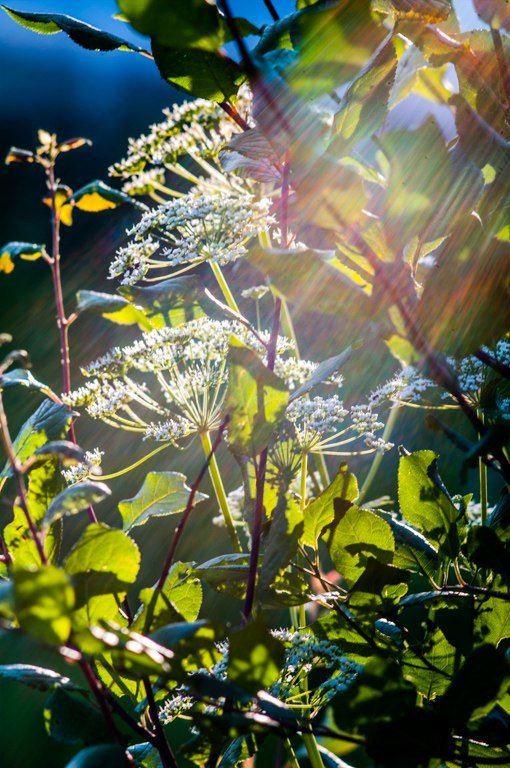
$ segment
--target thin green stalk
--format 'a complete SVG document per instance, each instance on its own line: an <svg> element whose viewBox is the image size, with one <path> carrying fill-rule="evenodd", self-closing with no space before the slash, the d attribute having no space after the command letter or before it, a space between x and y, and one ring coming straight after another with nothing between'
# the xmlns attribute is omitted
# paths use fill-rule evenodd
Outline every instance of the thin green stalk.
<svg viewBox="0 0 510 768"><path fill-rule="evenodd" d="M212 452L212 445L209 432L205 432L201 434L201 441L206 459L211 456L209 464L209 472L217 500L224 518L230 537L235 552L241 553L242 549L236 532L234 522L228 504L227 498L215 456Z"/></svg>
<svg viewBox="0 0 510 768"><path fill-rule="evenodd" d="M480 456L478 461L479 467L479 476L480 498L481 520L481 524L485 525L487 519L488 505L487 471L487 467L482 458ZM478 416L483 423L483 414L478 410ZM478 433L478 439L481 441L482 435Z"/></svg>
<svg viewBox="0 0 510 768"><path fill-rule="evenodd" d="M286 735L283 739L283 743L287 751L288 757L288 763L291 768L300 768L298 761L290 740Z"/></svg>
<svg viewBox="0 0 510 768"><path fill-rule="evenodd" d="M218 264L213 261L209 261L210 266L225 299L229 307L238 314L241 314L238 306L230 289L219 264Z"/></svg>
<svg viewBox="0 0 510 768"><path fill-rule="evenodd" d="M318 747L314 734L310 733L303 733L302 737L312 768L324 768L324 764L320 753Z"/></svg>
<svg viewBox="0 0 510 768"><path fill-rule="evenodd" d="M158 447L151 452L140 459L134 463L123 469L113 473L105 475L101 475L101 481L114 479L123 475L135 469L144 463L155 455L171 446L171 443L167 443L163 445Z"/></svg>
<svg viewBox="0 0 510 768"><path fill-rule="evenodd" d="M378 451L375 455L368 473L363 483L356 503L359 505L364 500L376 476L383 458L383 454ZM399 407L395 405L391 408L382 437L386 442L390 440L398 415Z"/></svg>

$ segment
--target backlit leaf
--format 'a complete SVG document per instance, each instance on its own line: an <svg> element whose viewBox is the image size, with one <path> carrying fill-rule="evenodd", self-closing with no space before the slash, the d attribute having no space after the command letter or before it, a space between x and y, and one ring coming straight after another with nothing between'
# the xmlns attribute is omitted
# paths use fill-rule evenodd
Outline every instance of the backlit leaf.
<svg viewBox="0 0 510 768"><path fill-rule="evenodd" d="M132 499L124 500L119 503L119 510L122 517L124 530L129 530L134 527L146 523L151 517L159 517L176 514L184 510L188 502L190 490L186 484L186 477L180 473L168 471L169 472L152 472L148 473L140 490ZM208 497L207 496L199 492L195 496L195 503Z"/></svg>

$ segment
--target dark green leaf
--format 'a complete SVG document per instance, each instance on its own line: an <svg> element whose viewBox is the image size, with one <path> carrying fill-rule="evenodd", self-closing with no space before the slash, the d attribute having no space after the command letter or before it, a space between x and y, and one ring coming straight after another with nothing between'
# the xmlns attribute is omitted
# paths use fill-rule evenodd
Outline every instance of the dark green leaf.
<svg viewBox="0 0 510 768"><path fill-rule="evenodd" d="M105 768L106 765L109 768L128 768L129 764L126 758L124 750L120 746L109 744L91 747L82 750L73 757L71 761L66 764L65 768Z"/></svg>
<svg viewBox="0 0 510 768"><path fill-rule="evenodd" d="M76 514L101 501L112 493L104 483L93 482L87 480L74 484L65 489L52 501L45 514L41 524L43 528L47 528L61 518L70 516Z"/></svg>
<svg viewBox="0 0 510 768"><path fill-rule="evenodd" d="M242 70L234 61L218 52L195 48L185 49L166 47L153 40L152 51L162 78L177 89L198 98L221 102L229 99L236 94L243 79Z"/></svg>
<svg viewBox="0 0 510 768"><path fill-rule="evenodd" d="M256 621L231 634L229 638L229 653L228 680L250 693L255 694L262 689L266 689L278 679L283 662L285 653L283 644L271 635L267 628L260 621Z"/></svg>
<svg viewBox="0 0 510 768"><path fill-rule="evenodd" d="M303 532L303 514L298 501L287 495L281 495L271 517L271 523L268 534L265 539L259 576L258 587L260 599L264 602L264 593L269 590L277 575L285 569L297 552L298 544Z"/></svg>
<svg viewBox="0 0 510 768"><path fill-rule="evenodd" d="M102 293L94 291L81 290L76 293L77 302L77 306L76 310L78 313L89 312L100 314L107 319L118 324L125 325L137 324L143 330L149 330L152 326L150 322L145 316L144 312L125 298L119 295Z"/></svg>
<svg viewBox="0 0 510 768"><path fill-rule="evenodd" d="M69 427L72 418L75 414L65 406L46 399L23 425L13 443L13 449L19 461L23 463L39 448L50 441L64 438ZM7 462L0 476L4 477L12 475L10 466Z"/></svg>
<svg viewBox="0 0 510 768"><path fill-rule="evenodd" d="M63 31L76 43L82 47L90 50L103 51L122 50L144 53L142 49L123 39L109 33L104 32L86 23L66 15L47 13L35 13L11 9L6 6L2 6L3 10L15 21L22 26L32 31L42 34L55 34Z"/></svg>
<svg viewBox="0 0 510 768"><path fill-rule="evenodd" d="M80 696L70 694L60 687L54 690L45 702L45 724L48 734L57 741L69 744L91 745L107 741L110 735L101 713L96 707L88 703L86 699Z"/></svg>
<svg viewBox="0 0 510 768"><path fill-rule="evenodd" d="M53 670L28 664L2 664L0 667L0 678L17 681L37 690L44 691L48 691L56 687L64 687L68 689L74 689L78 688L66 677Z"/></svg>
<svg viewBox="0 0 510 768"><path fill-rule="evenodd" d="M289 397L289 401L293 401L307 393L316 386L325 381L334 374L336 374L350 358L352 353L352 347L349 347L341 353L332 357L328 358L320 363L311 377L293 392Z"/></svg>
<svg viewBox="0 0 510 768"><path fill-rule="evenodd" d="M51 389L45 384L36 379L29 370L23 369L13 369L1 375L1 387L6 388L12 386L19 385L30 389L34 389L42 392L50 397L55 398L55 396Z"/></svg>

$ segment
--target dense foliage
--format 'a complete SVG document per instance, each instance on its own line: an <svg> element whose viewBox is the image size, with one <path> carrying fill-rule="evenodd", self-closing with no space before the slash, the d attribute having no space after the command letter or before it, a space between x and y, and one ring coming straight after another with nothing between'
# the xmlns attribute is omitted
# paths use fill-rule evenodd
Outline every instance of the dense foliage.
<svg viewBox="0 0 510 768"><path fill-rule="evenodd" d="M461 33L450 0L298 0L295 12L281 19L270 1L265 3L274 21L261 29L233 15L227 0L118 0L122 19L150 39L150 51L64 15L3 9L14 21L40 34L65 33L84 48L152 56L162 77L194 99L172 107L111 166L112 186L96 180L74 192L57 177L59 156L89 144L83 137L64 141L41 129L35 150L11 148L7 164L37 164L47 179L52 244L9 242L0 249L1 280L15 280L17 259L44 259L53 276L62 369L62 392L56 393L30 372L28 354L13 347L0 363L0 430L6 458L0 481L10 514L0 536L0 632L27 634L62 657L58 671L28 664L1 664L0 675L48 693L43 717L50 736L77 748L68 768L211 766L266 765L400 768L510 765L510 433L509 168L510 154L510 13L504 0L475 0L483 29ZM64 306L60 269L60 228L82 212L107 211L121 205L135 209L136 221L109 266L116 293L81 290L70 314ZM476 466L480 480L467 496L446 487L440 473L449 456L391 445L394 423L403 407L429 411L428 424L450 441L459 479ZM109 349L79 372L72 369L68 330L88 312L129 328L129 343ZM146 445L146 456L103 476L101 447L80 448L75 422L79 414L129 433L133 446ZM157 519L169 546L156 583L148 586L139 579L140 563L153 555L136 544L136 529ZM2 392L37 390L42 402L15 437L11 435ZM204 562L178 560L182 534L192 525L202 526L205 540L221 540L224 553ZM148 471L137 494L120 502L114 528L101 522L115 483L141 465ZM336 353L318 361L304 359L298 330L317 322L329 331ZM399 450L398 499L373 498L374 477L383 475L385 453ZM393 374L385 381L367 376L353 388L343 380L345 365L361 355L380 370L392 359ZM167 449L184 471L197 448L204 453L199 474L151 470L151 458ZM212 588L236 604L236 624L203 611L203 595ZM205 475L212 481L218 513L207 531L200 510ZM70 516L87 519L77 539L69 543ZM458 411L465 417L462 432L450 420ZM497 494L489 499L488 472Z"/></svg>

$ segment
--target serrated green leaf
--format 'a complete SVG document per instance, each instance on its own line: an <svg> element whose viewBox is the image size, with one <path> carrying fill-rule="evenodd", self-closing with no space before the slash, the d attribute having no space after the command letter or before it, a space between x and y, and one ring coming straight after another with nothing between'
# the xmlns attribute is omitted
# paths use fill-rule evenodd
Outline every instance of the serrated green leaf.
<svg viewBox="0 0 510 768"><path fill-rule="evenodd" d="M35 13L11 9L6 6L2 6L3 10L18 24L34 32L42 34L55 34L63 31L78 45L89 50L104 51L121 50L145 53L143 49L123 39L92 26L67 15L47 13Z"/></svg>
<svg viewBox="0 0 510 768"><path fill-rule="evenodd" d="M178 562L174 564L170 570L162 590L158 590L153 587L140 590L140 600L143 607L132 626L134 630L142 631L146 633L154 632L163 626L179 621L194 622L198 617L202 601L202 587L200 581L194 573L192 567L187 564Z"/></svg>
<svg viewBox="0 0 510 768"><path fill-rule="evenodd" d="M245 78L238 64L226 56L218 52L195 48L183 49L164 46L153 40L152 49L155 62L163 79L175 88L195 97L221 102L225 101L236 95L240 84Z"/></svg>
<svg viewBox="0 0 510 768"><path fill-rule="evenodd" d="M331 484L317 497L311 501L305 509L304 520L304 527L302 543L315 549L317 545L317 540L326 527L332 523L335 517L335 502L338 510L341 504L345 510L346 502L348 507L355 501L359 493L356 479L354 475L348 472L347 465L343 464L339 469Z"/></svg>
<svg viewBox="0 0 510 768"><path fill-rule="evenodd" d="M365 569L370 558L375 558L383 564L388 564L392 562L395 548L394 538L389 525L375 514L365 509L361 509L352 505L334 528L328 543L331 558L336 569L350 585L354 584L360 577Z"/></svg>
<svg viewBox="0 0 510 768"><path fill-rule="evenodd" d="M145 523L153 517L159 517L177 514L183 511L187 505L191 489L186 484L186 477L181 473L169 471L165 472L152 472L148 473L141 488L134 498L119 502L119 511L122 517L124 530L128 530ZM197 492L195 496L195 502L208 498L205 494Z"/></svg>
<svg viewBox="0 0 510 768"><path fill-rule="evenodd" d="M288 401L288 392L283 381L264 365L257 354L250 349L232 339L228 355L229 377L224 406L224 414L230 417L228 428L228 441L233 451L245 456L256 456L267 446L279 422L283 419Z"/></svg>
<svg viewBox="0 0 510 768"><path fill-rule="evenodd" d="M404 519L421 531L426 538L438 544L440 553L451 558L457 557L460 546L456 524L458 512L446 492L437 472L437 455L431 451L420 451L400 458L398 474L398 492L400 509Z"/></svg>
<svg viewBox="0 0 510 768"><path fill-rule="evenodd" d="M395 551L393 563L397 567L421 570L431 577L441 564L441 560L437 551L423 535L404 522L397 519L391 514L378 509L376 513L390 525L395 541Z"/></svg>
<svg viewBox="0 0 510 768"><path fill-rule="evenodd" d="M88 481L83 481L72 485L62 491L51 503L46 512L42 521L42 527L47 528L61 518L70 516L76 514L101 501L111 494L110 488L103 483Z"/></svg>
<svg viewBox="0 0 510 768"><path fill-rule="evenodd" d="M455 647L448 642L441 630L437 629L428 633L426 642L419 649L419 654L408 648L404 653L402 662L404 678L414 684L418 692L428 700L433 700L444 693L450 684L455 669L457 654Z"/></svg>

